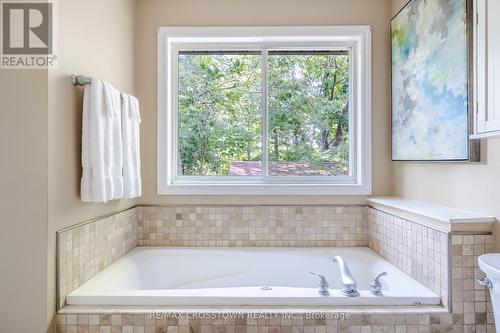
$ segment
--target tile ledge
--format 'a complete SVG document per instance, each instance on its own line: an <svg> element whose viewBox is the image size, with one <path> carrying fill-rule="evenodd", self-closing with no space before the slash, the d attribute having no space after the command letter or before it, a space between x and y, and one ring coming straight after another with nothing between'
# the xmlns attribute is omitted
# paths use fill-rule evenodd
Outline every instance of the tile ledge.
<svg viewBox="0 0 500 333"><path fill-rule="evenodd" d="M371 197L367 199L368 206L417 223L445 232L459 233L463 232L474 233L489 233L492 229L492 224L496 221L495 217L447 207L405 198L401 197Z"/></svg>
<svg viewBox="0 0 500 333"><path fill-rule="evenodd" d="M447 309L441 306L351 306L347 307L343 306L259 306L228 306L224 307L218 306L204 306L200 307L188 306L98 306L68 305L59 310L58 314L62 315L69 314L149 314L154 312L175 313L245 313L252 314L257 312L279 314L284 313L305 314L313 312L316 313L334 313L369 314L378 313L401 314L413 314L450 313Z"/></svg>

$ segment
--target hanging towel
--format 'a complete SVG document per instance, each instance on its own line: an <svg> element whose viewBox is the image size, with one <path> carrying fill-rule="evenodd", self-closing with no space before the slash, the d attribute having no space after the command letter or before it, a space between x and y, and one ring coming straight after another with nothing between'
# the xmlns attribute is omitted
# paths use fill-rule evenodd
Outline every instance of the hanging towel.
<svg viewBox="0 0 500 333"><path fill-rule="evenodd" d="M123 197L123 185L122 166L123 156L120 108L120 92L107 82L94 79L91 84L86 86L85 90L82 123L82 164L83 170L81 184L81 200L85 202L105 202Z"/></svg>
<svg viewBox="0 0 500 333"><path fill-rule="evenodd" d="M83 100L82 127L82 151L81 155L82 163L82 174L80 190L81 194L81 201L86 202L93 202L92 187L92 174L91 169L90 146L90 107L91 85L86 85L85 88Z"/></svg>
<svg viewBox="0 0 500 333"><path fill-rule="evenodd" d="M123 160L124 194L124 198L131 198L142 196L140 165L140 125L141 121L139 109L139 103L136 97L126 94L122 94L122 111L121 115L122 121Z"/></svg>
<svg viewBox="0 0 500 333"><path fill-rule="evenodd" d="M122 135L121 112L121 93L108 82L102 81L104 86L105 104L105 113L103 119L105 120L104 135L104 142L105 142L103 155L104 159L106 181L110 183L109 187L106 191L108 200L111 200L123 198L123 176L122 172L123 164L123 148ZM100 158L98 155L97 159L99 162Z"/></svg>

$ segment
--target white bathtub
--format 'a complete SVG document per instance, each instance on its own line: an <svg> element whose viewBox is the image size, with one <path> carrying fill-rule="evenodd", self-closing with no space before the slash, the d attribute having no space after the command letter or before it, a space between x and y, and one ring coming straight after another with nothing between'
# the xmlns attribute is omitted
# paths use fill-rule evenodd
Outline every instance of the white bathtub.
<svg viewBox="0 0 500 333"><path fill-rule="evenodd" d="M66 303L72 305L417 305L440 305L440 297L367 248L180 248L138 247L72 292L66 298ZM345 297L338 291L342 287L338 265L324 255L342 255L357 281L360 297ZM383 296L372 296L369 291L369 283L374 275L384 271L389 274L382 278ZM318 278L308 273L311 271L324 275L330 284L330 296L319 296L318 291Z"/></svg>

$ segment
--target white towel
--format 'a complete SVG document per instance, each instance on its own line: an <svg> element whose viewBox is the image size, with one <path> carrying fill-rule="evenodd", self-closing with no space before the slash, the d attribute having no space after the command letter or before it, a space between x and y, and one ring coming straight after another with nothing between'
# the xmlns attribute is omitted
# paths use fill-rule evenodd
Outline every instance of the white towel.
<svg viewBox="0 0 500 333"><path fill-rule="evenodd" d="M122 119L123 160L124 194L124 198L131 198L142 196L140 165L140 132L139 125L141 121L139 109L139 103L136 97L126 94L122 94L122 111L121 115Z"/></svg>
<svg viewBox="0 0 500 333"><path fill-rule="evenodd" d="M90 146L90 107L91 85L86 85L85 88L83 100L82 127L82 151L81 156L82 164L81 193L81 201L86 202L93 202L92 189L92 174L91 169Z"/></svg>
<svg viewBox="0 0 500 333"><path fill-rule="evenodd" d="M123 159L120 108L120 92L107 82L94 79L91 84L85 87L83 118L82 123L82 164L83 170L81 184L81 200L85 202L106 202L113 199L123 198L123 187L122 164Z"/></svg>

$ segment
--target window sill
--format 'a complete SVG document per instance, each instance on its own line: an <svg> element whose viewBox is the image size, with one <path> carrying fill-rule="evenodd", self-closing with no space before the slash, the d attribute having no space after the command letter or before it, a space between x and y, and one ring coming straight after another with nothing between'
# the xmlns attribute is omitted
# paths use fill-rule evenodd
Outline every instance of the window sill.
<svg viewBox="0 0 500 333"><path fill-rule="evenodd" d="M344 196L357 195L371 195L371 186L367 185L351 184L246 184L242 185L238 184L194 184L177 184L163 185L159 184L158 191L158 195L282 195L286 196L307 195L326 195Z"/></svg>

